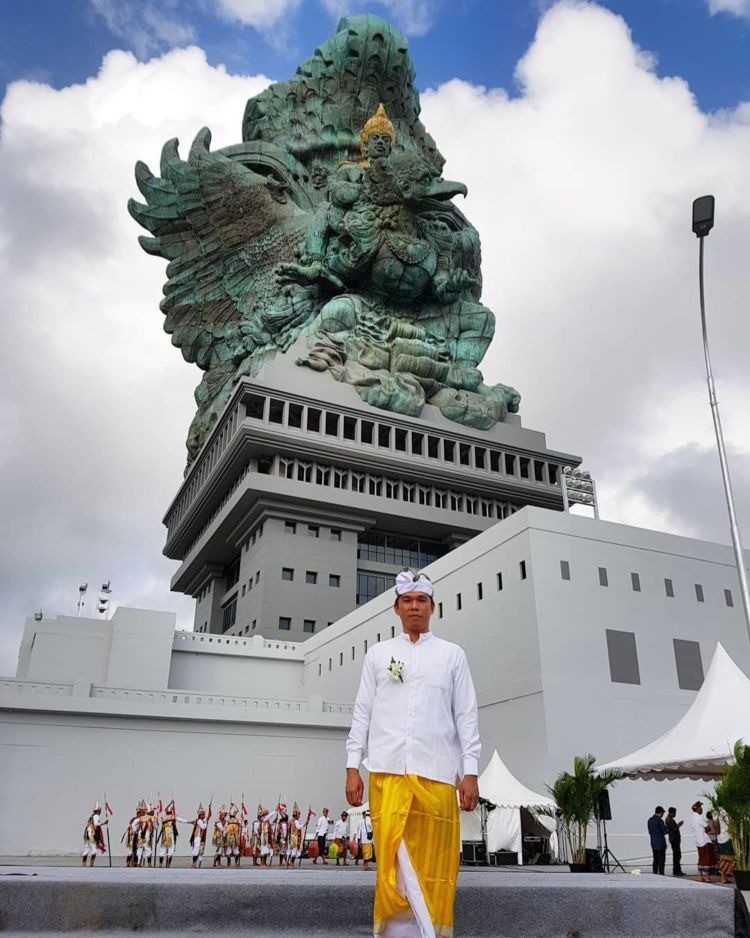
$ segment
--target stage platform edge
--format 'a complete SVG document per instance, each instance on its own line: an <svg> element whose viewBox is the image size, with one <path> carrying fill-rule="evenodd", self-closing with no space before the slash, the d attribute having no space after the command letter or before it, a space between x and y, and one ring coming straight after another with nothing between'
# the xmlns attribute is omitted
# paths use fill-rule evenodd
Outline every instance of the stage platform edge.
<svg viewBox="0 0 750 938"><path fill-rule="evenodd" d="M370 924L374 876L358 868L326 870L137 870L92 868L0 867L0 932L18 934L95 932L101 935L136 932L141 936L201 935L210 938L241 933L249 938L279 938L298 935L361 938L372 934ZM507 872L501 870L461 872L456 904L455 938L712 938L750 938L750 920L743 896L734 889L646 875Z"/></svg>

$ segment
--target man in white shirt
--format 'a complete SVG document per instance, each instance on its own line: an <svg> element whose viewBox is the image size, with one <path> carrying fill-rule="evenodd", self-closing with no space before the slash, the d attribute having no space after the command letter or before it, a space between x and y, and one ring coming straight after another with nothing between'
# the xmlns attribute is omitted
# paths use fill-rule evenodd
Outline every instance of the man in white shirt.
<svg viewBox="0 0 750 938"><path fill-rule="evenodd" d="M316 835L319 851L319 855L322 859L324 865L327 865L326 852L326 841L329 829L329 809L325 807L316 824ZM313 861L314 865L317 863L317 856Z"/></svg>
<svg viewBox="0 0 750 938"><path fill-rule="evenodd" d="M375 644L366 656L347 743L346 797L352 807L363 804L364 786L359 770L361 763L369 770L369 804L378 859L373 933L391 938L451 938L453 927L453 909L460 851L460 834L456 786L462 810L473 810L478 805L478 761L480 753L476 696L465 654L459 646L435 637L428 628L434 608L433 587L428 577L405 570L397 576L394 609L404 628L401 636Z"/></svg>

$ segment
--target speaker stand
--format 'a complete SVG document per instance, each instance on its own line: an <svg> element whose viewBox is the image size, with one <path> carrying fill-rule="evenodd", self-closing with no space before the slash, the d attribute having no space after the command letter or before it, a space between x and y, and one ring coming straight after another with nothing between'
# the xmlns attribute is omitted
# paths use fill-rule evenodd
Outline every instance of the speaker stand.
<svg viewBox="0 0 750 938"><path fill-rule="evenodd" d="M627 872L617 857L608 847L606 821L602 820L603 838L603 849L601 854L603 867L605 872L609 873L617 871L618 869L624 873Z"/></svg>

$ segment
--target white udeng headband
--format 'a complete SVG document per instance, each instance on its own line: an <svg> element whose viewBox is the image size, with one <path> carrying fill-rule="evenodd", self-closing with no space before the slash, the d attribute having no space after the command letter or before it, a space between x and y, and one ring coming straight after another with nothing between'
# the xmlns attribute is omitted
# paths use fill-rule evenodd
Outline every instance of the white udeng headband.
<svg viewBox="0 0 750 938"><path fill-rule="evenodd" d="M410 592L420 592L433 597L433 586L429 578L423 574L414 572L409 570L404 570L397 575L395 588L397 597Z"/></svg>

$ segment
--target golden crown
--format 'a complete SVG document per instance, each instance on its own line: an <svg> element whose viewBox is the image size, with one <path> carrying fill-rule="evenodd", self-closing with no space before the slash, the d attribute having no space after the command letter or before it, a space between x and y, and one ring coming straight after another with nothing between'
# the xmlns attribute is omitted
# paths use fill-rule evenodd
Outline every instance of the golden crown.
<svg viewBox="0 0 750 938"><path fill-rule="evenodd" d="M363 147L366 143L370 135L375 132L388 135L391 139L391 143L395 144L396 135L394 126L388 117L384 107L382 103L380 103L374 115L369 118L362 129L360 136L361 143Z"/></svg>

